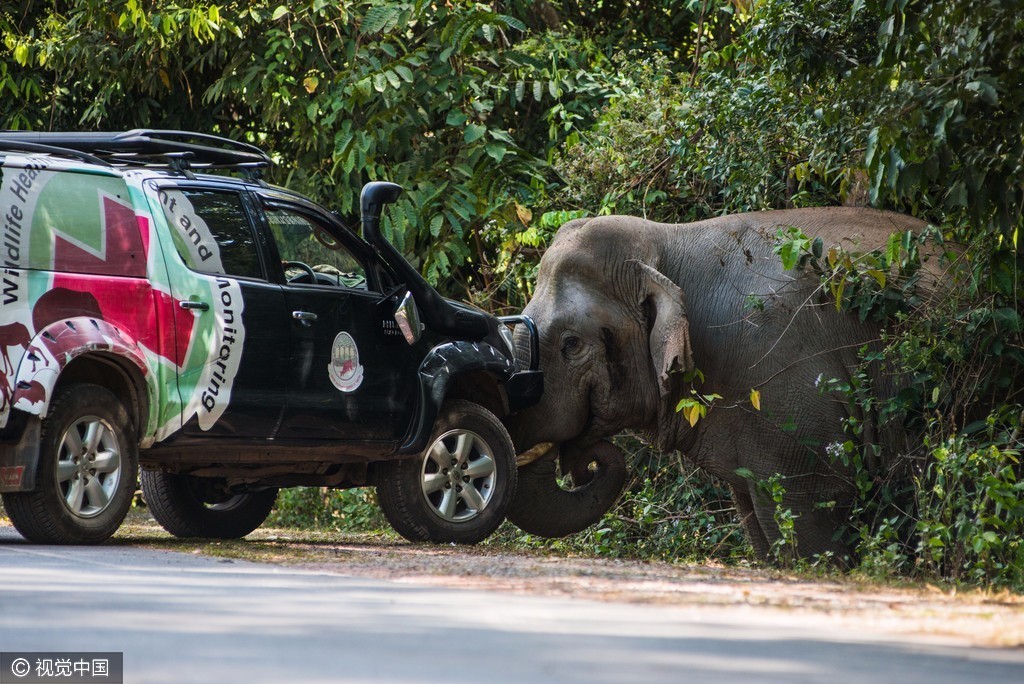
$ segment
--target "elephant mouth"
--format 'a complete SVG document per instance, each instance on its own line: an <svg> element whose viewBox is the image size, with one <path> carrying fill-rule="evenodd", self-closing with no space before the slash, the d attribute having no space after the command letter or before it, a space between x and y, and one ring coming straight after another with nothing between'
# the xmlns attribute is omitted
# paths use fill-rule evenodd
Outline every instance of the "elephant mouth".
<svg viewBox="0 0 1024 684"><path fill-rule="evenodd" d="M576 486L584 485L592 481L595 470L600 468L601 459L591 458L592 453L602 454L612 447L607 439L579 438L565 442L541 442L522 452L517 455L517 468L545 459L559 462L562 474L572 474L572 480Z"/></svg>

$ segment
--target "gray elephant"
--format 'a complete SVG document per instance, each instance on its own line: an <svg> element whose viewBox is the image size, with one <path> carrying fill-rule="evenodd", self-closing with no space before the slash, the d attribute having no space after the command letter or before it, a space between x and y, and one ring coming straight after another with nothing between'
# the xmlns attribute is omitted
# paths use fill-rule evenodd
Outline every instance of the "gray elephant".
<svg viewBox="0 0 1024 684"><path fill-rule="evenodd" d="M620 492L626 472L622 454L605 440L627 429L637 430L661 450L678 450L699 466L728 483L749 540L760 557L768 557L772 543L780 538L774 502L766 501L756 484L777 475L785 493L783 505L794 513L798 556L830 553L840 564L849 551L835 536L855 493L848 469L825 454L829 446L849 440L841 425L849 409L845 402L818 389L823 379L849 379L859 362L859 348L878 344L879 326L835 309L834 301L822 296L818 275L800 270L784 271L774 247L778 230L794 227L830 246L862 251L882 247L894 231L920 232L927 224L911 217L868 209L820 208L748 213L676 226L620 216L575 220L562 226L542 259L535 294L524 312L534 319L541 333L541 363L547 387L542 401L507 424L522 458L519 491L509 518L526 531L543 536L561 536L583 529L601 517ZM691 388L701 395L720 395L694 426L677 408L679 400L692 397ZM559 455L562 473L571 473L577 486L569 491L556 484L556 460ZM892 392L893 379L875 367L875 391ZM753 405L751 390L759 391L759 410Z"/></svg>

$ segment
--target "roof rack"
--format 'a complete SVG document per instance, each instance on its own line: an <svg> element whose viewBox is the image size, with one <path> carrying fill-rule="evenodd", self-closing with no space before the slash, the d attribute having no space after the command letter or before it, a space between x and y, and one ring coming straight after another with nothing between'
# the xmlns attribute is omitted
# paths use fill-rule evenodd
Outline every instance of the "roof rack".
<svg viewBox="0 0 1024 684"><path fill-rule="evenodd" d="M164 167L186 172L188 168L245 170L254 171L272 165L267 154L255 146L214 135L172 130L136 129L124 132L34 132L12 131L0 132L0 150L39 152L67 156L92 163L102 163L107 165Z"/></svg>

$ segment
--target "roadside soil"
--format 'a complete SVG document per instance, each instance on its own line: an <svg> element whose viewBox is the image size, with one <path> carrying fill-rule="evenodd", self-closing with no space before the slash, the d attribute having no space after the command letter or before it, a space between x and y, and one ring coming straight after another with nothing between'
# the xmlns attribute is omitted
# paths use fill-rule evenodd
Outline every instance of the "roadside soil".
<svg viewBox="0 0 1024 684"><path fill-rule="evenodd" d="M754 567L727 567L713 563L679 564L573 556L545 551L521 550L490 543L474 547L411 544L389 534L360 535L262 528L243 540L227 542L173 539L143 512L134 512L111 544L130 544L214 556L224 559L284 564L322 572L417 585L440 586L603 601L655 604L693 612L710 621L724 611L745 611L752 620L852 628L868 635L887 633L924 638L950 644L1024 648L1024 596L1007 592L958 591L954 588L917 584L882 584L847 575L796 574Z"/></svg>

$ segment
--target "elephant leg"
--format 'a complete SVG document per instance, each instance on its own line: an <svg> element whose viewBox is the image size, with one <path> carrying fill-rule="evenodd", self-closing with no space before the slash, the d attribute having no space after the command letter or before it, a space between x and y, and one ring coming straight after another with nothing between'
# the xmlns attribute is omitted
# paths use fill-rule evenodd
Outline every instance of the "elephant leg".
<svg viewBox="0 0 1024 684"><path fill-rule="evenodd" d="M770 548L768 541L756 515L754 505L750 493L736 486L731 486L732 498L745 533L748 540L758 558L763 561L768 561Z"/></svg>
<svg viewBox="0 0 1024 684"><path fill-rule="evenodd" d="M780 506L783 511L789 510L794 518L792 541L795 545L783 544L778 560L785 562L792 562L799 558L813 560L819 555L831 554L830 564L840 567L847 567L850 563L850 550L843 544L833 538L840 525L842 510L836 509L818 508L813 503L785 501ZM767 540L769 548L784 537L779 528L779 523L775 520L776 504L756 495L752 497L756 516Z"/></svg>
<svg viewBox="0 0 1024 684"><path fill-rule="evenodd" d="M831 554L828 564L844 569L851 565L851 550L839 539L834 539L847 518L849 507L840 507L833 509L817 508L812 504L806 504L795 524L798 551L801 557L812 560L818 555Z"/></svg>

